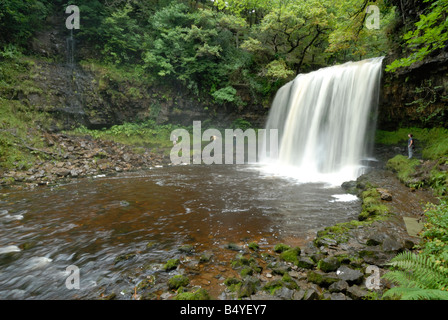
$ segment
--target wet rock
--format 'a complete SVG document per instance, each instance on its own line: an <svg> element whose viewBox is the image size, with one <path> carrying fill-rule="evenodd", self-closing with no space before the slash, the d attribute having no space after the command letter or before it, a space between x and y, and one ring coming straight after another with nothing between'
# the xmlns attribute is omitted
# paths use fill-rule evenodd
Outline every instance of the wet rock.
<svg viewBox="0 0 448 320"><path fill-rule="evenodd" d="M357 186L357 182L355 181L349 181L342 183L341 187L347 192L347 193L356 195L358 192Z"/></svg>
<svg viewBox="0 0 448 320"><path fill-rule="evenodd" d="M328 287L332 284L339 281L340 280L335 273L326 273L319 271L309 271L307 277L307 281L308 281L322 287Z"/></svg>
<svg viewBox="0 0 448 320"><path fill-rule="evenodd" d="M318 300L319 296L319 295L318 291L313 288L311 288L306 290L305 291L303 297L301 300Z"/></svg>
<svg viewBox="0 0 448 320"><path fill-rule="evenodd" d="M187 245L181 245L183 246L179 247L178 251L182 253L190 254L193 253L194 248L193 245L189 244L185 244Z"/></svg>
<svg viewBox="0 0 448 320"><path fill-rule="evenodd" d="M295 291L286 287L281 287L281 288L275 291L275 296L283 300L292 300L293 298L294 292Z"/></svg>
<svg viewBox="0 0 448 320"><path fill-rule="evenodd" d="M382 249L387 252L399 252L404 250L404 245L400 242L398 241L394 238L390 236L389 236L385 238L382 244Z"/></svg>
<svg viewBox="0 0 448 320"><path fill-rule="evenodd" d="M336 273L338 277L342 280L346 281L349 284L361 284L364 276L364 274L358 270L356 270L352 269L347 266L344 265L339 268L338 269Z"/></svg>
<svg viewBox="0 0 448 320"><path fill-rule="evenodd" d="M348 296L354 300L360 300L364 298L369 295L369 292L356 285L352 286L347 289L347 296Z"/></svg>
<svg viewBox="0 0 448 320"><path fill-rule="evenodd" d="M176 275L169 279L168 284L169 289L176 290L180 288L180 287L184 287L188 285L190 283L190 279L187 277L183 275Z"/></svg>
<svg viewBox="0 0 448 320"><path fill-rule="evenodd" d="M391 193L387 190L383 188L377 188L377 190L380 194L381 200L388 201L392 201L392 197Z"/></svg>
<svg viewBox="0 0 448 320"><path fill-rule="evenodd" d="M330 293L347 292L345 291L349 288L349 284L344 280L340 280L330 285L329 288Z"/></svg>
<svg viewBox="0 0 448 320"><path fill-rule="evenodd" d="M260 280L254 277L250 276L247 276L243 281L238 291L238 298L250 297L252 294L256 293L257 289L258 288L260 284Z"/></svg>
<svg viewBox="0 0 448 320"><path fill-rule="evenodd" d="M318 264L318 268L323 271L325 272L329 272L336 271L340 266L341 265L339 260L335 257L334 256L330 256L319 261Z"/></svg>
<svg viewBox="0 0 448 320"><path fill-rule="evenodd" d="M336 292L338 293L332 293L330 296L330 300L353 300L351 299L344 294L340 292Z"/></svg>
<svg viewBox="0 0 448 320"><path fill-rule="evenodd" d="M306 256L304 257L299 257L298 260L297 265L299 268L310 269L314 268L316 264L315 263L310 257L306 257Z"/></svg>

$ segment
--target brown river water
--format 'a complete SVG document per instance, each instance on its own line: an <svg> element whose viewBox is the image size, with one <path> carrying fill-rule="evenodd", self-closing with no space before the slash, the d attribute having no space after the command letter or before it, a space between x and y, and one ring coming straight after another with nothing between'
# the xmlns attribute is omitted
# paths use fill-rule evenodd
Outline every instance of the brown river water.
<svg viewBox="0 0 448 320"><path fill-rule="evenodd" d="M145 171L73 180L58 186L37 187L32 190L0 190L0 299L98 299L102 293L117 292L120 299L132 299L136 284L143 279L164 274L159 268L169 259L178 258L180 246L192 245L195 253L207 253L214 257L212 261L199 269L192 282L218 294L216 275L228 270L228 262L235 253L225 248L230 242L243 246L255 240L263 249L282 242L291 245L300 245L321 228L356 218L360 208L360 200L350 198L345 200L338 197L346 193L342 188L326 186L322 184L299 184L293 180L264 174L254 165L192 165L157 168ZM65 285L69 273L66 268L73 265L80 270L80 289L70 289ZM130 256L117 263L117 257Z"/></svg>

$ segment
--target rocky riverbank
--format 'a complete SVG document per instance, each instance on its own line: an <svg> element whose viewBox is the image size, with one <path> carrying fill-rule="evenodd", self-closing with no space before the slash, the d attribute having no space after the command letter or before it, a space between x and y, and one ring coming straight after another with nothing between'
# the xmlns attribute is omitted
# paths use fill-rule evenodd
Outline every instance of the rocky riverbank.
<svg viewBox="0 0 448 320"><path fill-rule="evenodd" d="M34 187L40 185L51 185L67 179L96 176L96 175L139 170L169 164L169 157L164 156L162 152L153 152L147 149L133 147L110 141L95 139L89 136L71 136L59 133L45 133L43 136L45 147L40 149L23 146L30 149L30 151L40 155L43 160L37 161L32 167L25 169L18 168L18 169L3 171L0 183L3 185L17 185L18 182L20 187Z"/></svg>

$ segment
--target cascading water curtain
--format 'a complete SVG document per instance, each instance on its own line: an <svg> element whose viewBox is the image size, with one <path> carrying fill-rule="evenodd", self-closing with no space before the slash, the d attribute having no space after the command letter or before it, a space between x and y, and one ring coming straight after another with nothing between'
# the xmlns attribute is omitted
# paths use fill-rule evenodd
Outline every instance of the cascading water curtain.
<svg viewBox="0 0 448 320"><path fill-rule="evenodd" d="M294 177L303 182L319 182L340 183L344 181L356 179L360 173L360 162L362 158L367 156L368 136L369 129L374 129L378 99L383 57L354 62L350 62L340 65L325 68L306 74L299 74L295 79L279 89L272 105L266 127L267 131L271 129L278 129L278 156L262 159L262 162L269 163L269 170L273 170L280 174Z"/></svg>

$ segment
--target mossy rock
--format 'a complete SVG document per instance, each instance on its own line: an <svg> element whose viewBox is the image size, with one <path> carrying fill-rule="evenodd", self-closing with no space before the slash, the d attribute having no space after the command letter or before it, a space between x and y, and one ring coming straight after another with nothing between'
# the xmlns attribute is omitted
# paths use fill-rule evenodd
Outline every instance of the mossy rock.
<svg viewBox="0 0 448 320"><path fill-rule="evenodd" d="M254 271L252 268L248 267L244 268L243 268L240 273L241 277L244 277L249 275L253 275Z"/></svg>
<svg viewBox="0 0 448 320"><path fill-rule="evenodd" d="M256 242L252 242L248 244L248 248L254 251L258 251L259 250L259 246Z"/></svg>
<svg viewBox="0 0 448 320"><path fill-rule="evenodd" d="M320 272L316 271L309 271L307 275L307 280L322 287L328 287L332 284L339 281L340 279L335 275Z"/></svg>
<svg viewBox="0 0 448 320"><path fill-rule="evenodd" d="M317 265L318 269L319 269L324 272L330 272L335 271L339 268L341 264L338 258L333 256L332 257L328 257L319 261Z"/></svg>
<svg viewBox="0 0 448 320"><path fill-rule="evenodd" d="M251 258L249 259L240 254L237 254L234 259L232 259L230 263L232 268L235 269L237 269L243 267L250 266L252 262L253 264L255 261L255 259Z"/></svg>
<svg viewBox="0 0 448 320"><path fill-rule="evenodd" d="M171 259L167 261L167 262L163 267L164 270L166 271L170 271L176 269L180 263L180 260L178 259Z"/></svg>
<svg viewBox="0 0 448 320"><path fill-rule="evenodd" d="M237 291L238 298L242 298L249 297L253 294L255 294L260 284L260 280L254 277L250 276L249 276L245 278L241 284L241 285Z"/></svg>
<svg viewBox="0 0 448 320"><path fill-rule="evenodd" d="M315 264L316 265L314 261L309 257L299 257L298 260L297 265L299 268L310 269L314 268Z"/></svg>
<svg viewBox="0 0 448 320"><path fill-rule="evenodd" d="M145 279L144 279L138 283L137 288L137 290L143 290L151 286L154 282L154 278L153 276Z"/></svg>
<svg viewBox="0 0 448 320"><path fill-rule="evenodd" d="M281 253L287 250L291 249L291 247L285 244L281 243L280 244L276 244L274 247L274 252Z"/></svg>
<svg viewBox="0 0 448 320"><path fill-rule="evenodd" d="M301 253L301 251L300 247L296 247L283 251L280 255L280 259L285 261L288 262L295 263L293 264L297 265L299 261L299 257Z"/></svg>
<svg viewBox="0 0 448 320"><path fill-rule="evenodd" d="M175 300L209 300L211 299L209 294L205 289L201 288L198 289L192 292L183 292L178 294L175 298Z"/></svg>
<svg viewBox="0 0 448 320"><path fill-rule="evenodd" d="M115 264L132 259L133 258L137 255L133 253L128 253L130 254L125 254L117 256L114 261L114 265Z"/></svg>
<svg viewBox="0 0 448 320"><path fill-rule="evenodd" d="M275 291L283 287L283 283L281 280L277 279L278 280L273 280L268 282L264 285L262 289L269 292L272 296L275 292Z"/></svg>
<svg viewBox="0 0 448 320"><path fill-rule="evenodd" d="M194 249L193 245L187 244L182 246L178 249L179 251L179 252L183 253L190 254L192 253Z"/></svg>
<svg viewBox="0 0 448 320"><path fill-rule="evenodd" d="M224 284L228 287L229 287L233 285L240 284L241 282L241 280L234 277L231 277L227 278L224 282Z"/></svg>
<svg viewBox="0 0 448 320"><path fill-rule="evenodd" d="M183 275L176 275L174 276L168 280L168 287L171 289L176 290L180 288L180 287L184 287L188 285L190 282L189 278Z"/></svg>

